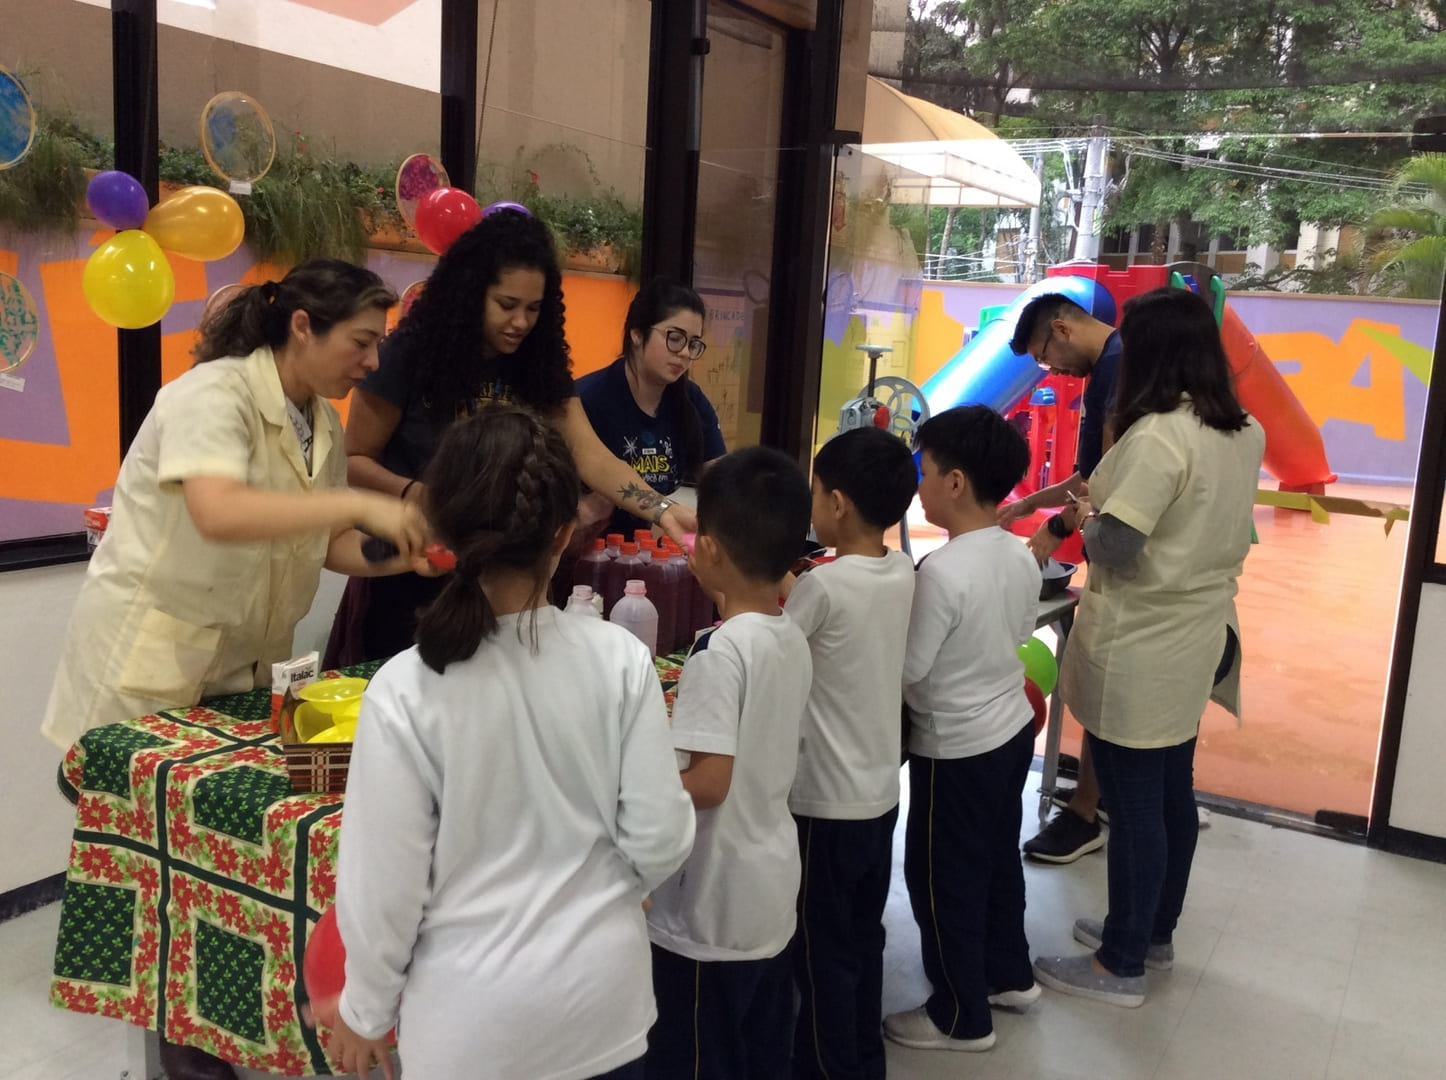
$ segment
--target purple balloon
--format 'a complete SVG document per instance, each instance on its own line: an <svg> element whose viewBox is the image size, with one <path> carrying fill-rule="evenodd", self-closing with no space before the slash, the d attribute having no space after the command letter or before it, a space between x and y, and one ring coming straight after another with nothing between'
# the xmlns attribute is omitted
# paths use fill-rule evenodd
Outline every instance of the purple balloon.
<svg viewBox="0 0 1446 1080"><path fill-rule="evenodd" d="M89 183L86 198L91 214L101 223L117 230L140 229L145 223L150 207L145 190L137 180L122 171L111 170L98 173Z"/></svg>
<svg viewBox="0 0 1446 1080"><path fill-rule="evenodd" d="M482 213L483 219L493 212L499 210L509 210L518 212L526 216L532 216L529 210L521 204L515 202L505 201L500 201L489 205L483 209Z"/></svg>

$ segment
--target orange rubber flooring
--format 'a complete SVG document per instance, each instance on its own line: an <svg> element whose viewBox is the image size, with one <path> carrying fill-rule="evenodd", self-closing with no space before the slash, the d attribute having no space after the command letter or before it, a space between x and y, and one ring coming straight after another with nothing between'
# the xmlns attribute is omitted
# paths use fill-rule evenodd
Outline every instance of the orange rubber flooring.
<svg viewBox="0 0 1446 1080"><path fill-rule="evenodd" d="M1310 815L1321 809L1364 815L1368 812L1408 523L1399 521L1386 536L1381 520L1334 515L1328 524L1316 524L1306 513L1257 506L1253 515L1260 540L1247 559L1237 600L1244 656L1242 674L1243 722L1212 704L1203 718L1195 765L1197 790ZM1328 488L1331 495L1409 505L1411 489L1337 484ZM916 559L942 542L941 532L924 523L916 505L908 530ZM1081 728L1069 717L1063 737L1063 751L1077 754ZM1073 583L1083 584L1083 568Z"/></svg>

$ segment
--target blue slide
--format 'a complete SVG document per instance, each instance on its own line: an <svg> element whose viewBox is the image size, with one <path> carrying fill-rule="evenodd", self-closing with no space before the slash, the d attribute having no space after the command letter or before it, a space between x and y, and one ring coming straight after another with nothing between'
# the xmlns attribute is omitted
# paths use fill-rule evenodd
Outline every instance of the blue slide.
<svg viewBox="0 0 1446 1080"><path fill-rule="evenodd" d="M982 327L968 343L920 388L933 416L956 405L985 404L1003 414L1023 399L1046 374L1029 355L1014 355L1010 345L1022 307L1038 296L1056 293L1065 295L1100 321L1114 326L1117 308L1108 290L1093 280L1077 276L1048 277L1030 286L999 316Z"/></svg>

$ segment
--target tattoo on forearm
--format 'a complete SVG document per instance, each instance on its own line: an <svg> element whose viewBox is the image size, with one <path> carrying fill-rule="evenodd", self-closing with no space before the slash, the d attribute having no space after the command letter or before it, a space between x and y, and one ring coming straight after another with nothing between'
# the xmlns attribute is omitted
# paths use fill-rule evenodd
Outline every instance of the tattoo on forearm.
<svg viewBox="0 0 1446 1080"><path fill-rule="evenodd" d="M643 510L652 510L663 500L663 496L647 486L630 483L620 488L620 494L624 500L634 500L639 508Z"/></svg>

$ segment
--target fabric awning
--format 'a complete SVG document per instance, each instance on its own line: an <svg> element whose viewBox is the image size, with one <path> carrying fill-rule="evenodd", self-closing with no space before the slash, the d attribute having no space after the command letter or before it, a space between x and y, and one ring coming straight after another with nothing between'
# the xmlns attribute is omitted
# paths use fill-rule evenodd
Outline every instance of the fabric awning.
<svg viewBox="0 0 1446 1080"><path fill-rule="evenodd" d="M1011 147L984 126L963 115L906 94L871 76L867 83L861 152L903 169L903 175L892 179L892 201L950 207L1029 208L1040 204L1041 186L1029 164Z"/></svg>

